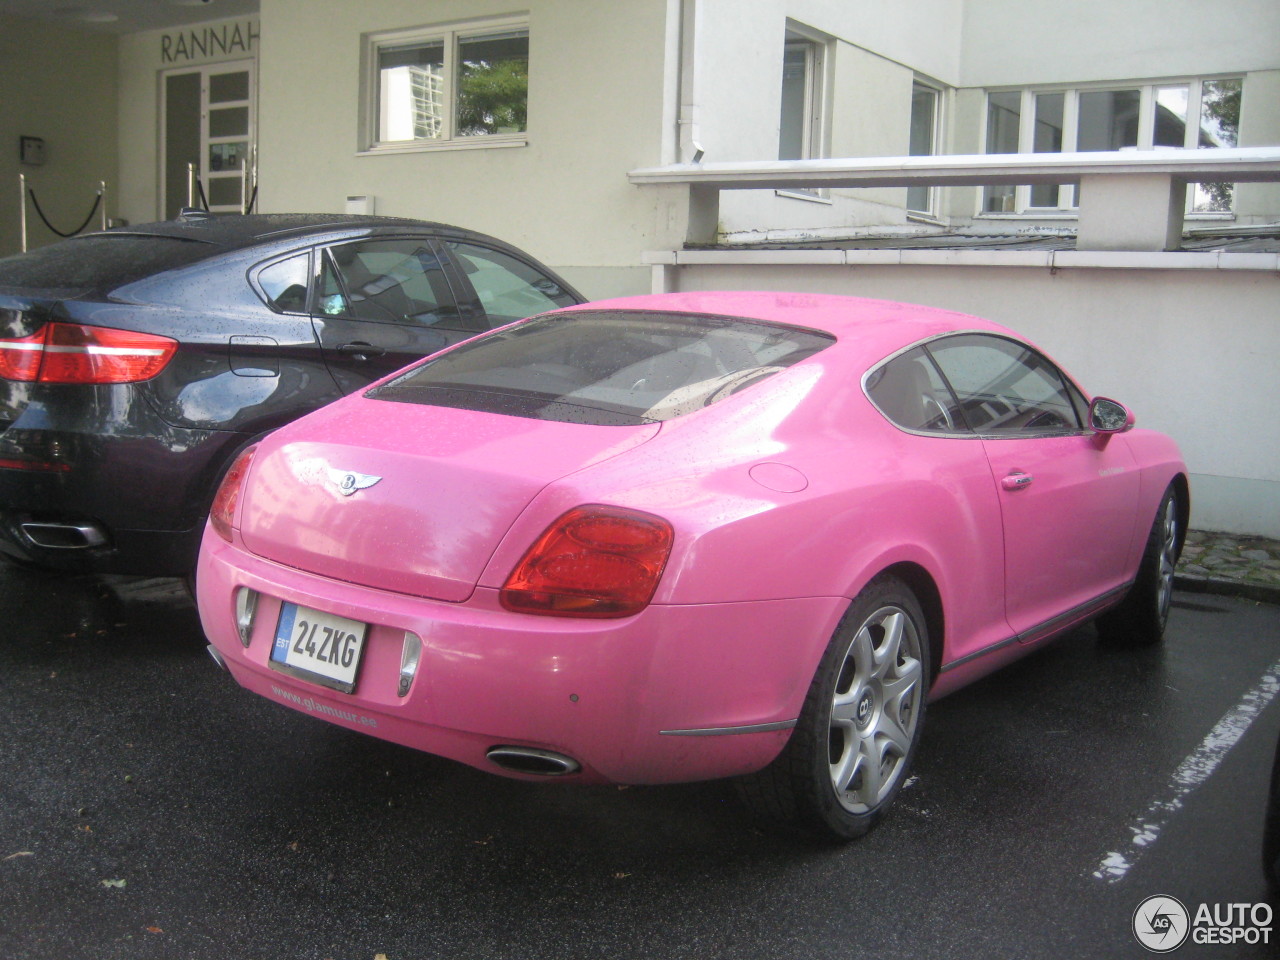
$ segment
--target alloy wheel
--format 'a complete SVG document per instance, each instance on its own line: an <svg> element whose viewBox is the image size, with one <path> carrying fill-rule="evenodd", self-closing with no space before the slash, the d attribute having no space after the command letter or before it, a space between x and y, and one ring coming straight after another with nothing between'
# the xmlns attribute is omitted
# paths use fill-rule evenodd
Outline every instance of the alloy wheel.
<svg viewBox="0 0 1280 960"><path fill-rule="evenodd" d="M921 711L923 669L919 635L913 619L899 606L887 605L876 610L860 625L841 663L831 704L828 744L828 761L832 786L841 805L851 813L863 813L877 806L893 789L903 773Z"/></svg>

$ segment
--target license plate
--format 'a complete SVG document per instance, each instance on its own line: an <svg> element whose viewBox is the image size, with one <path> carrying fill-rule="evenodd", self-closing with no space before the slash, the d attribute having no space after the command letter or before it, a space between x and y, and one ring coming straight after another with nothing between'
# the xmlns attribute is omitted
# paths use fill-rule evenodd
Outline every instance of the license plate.
<svg viewBox="0 0 1280 960"><path fill-rule="evenodd" d="M270 659L274 667L309 681L347 693L353 691L368 628L367 624L287 602L282 605Z"/></svg>

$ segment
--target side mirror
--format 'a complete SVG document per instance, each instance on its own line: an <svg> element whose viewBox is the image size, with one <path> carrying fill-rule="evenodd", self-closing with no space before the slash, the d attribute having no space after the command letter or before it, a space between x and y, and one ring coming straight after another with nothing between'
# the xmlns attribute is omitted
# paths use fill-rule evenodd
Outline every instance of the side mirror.
<svg viewBox="0 0 1280 960"><path fill-rule="evenodd" d="M1133 413L1121 403L1104 397L1095 397L1091 403L1089 409L1089 425L1094 432L1101 435L1108 435L1125 432L1133 428L1135 421Z"/></svg>

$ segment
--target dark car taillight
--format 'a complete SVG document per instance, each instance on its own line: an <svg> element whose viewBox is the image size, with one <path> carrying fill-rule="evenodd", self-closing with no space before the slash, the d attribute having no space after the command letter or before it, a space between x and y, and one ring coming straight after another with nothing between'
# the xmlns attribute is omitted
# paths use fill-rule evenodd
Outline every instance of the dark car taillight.
<svg viewBox="0 0 1280 960"><path fill-rule="evenodd" d="M0 339L0 377L16 381L82 384L104 384L136 382L152 378L164 368L177 350L178 342L170 337L111 328L97 327L61 322L49 322L34 334L22 338Z"/></svg>
<svg viewBox="0 0 1280 960"><path fill-rule="evenodd" d="M606 618L627 616L639 612L651 601L673 545L673 530L667 521L652 515L622 508L592 505L573 509L559 518L536 541L510 575L499 596L503 606L512 611L555 616Z"/></svg>
<svg viewBox="0 0 1280 960"><path fill-rule="evenodd" d="M213 501L209 519L215 531L226 541L231 542L234 517L241 489L256 448L256 443L240 453L225 474Z"/></svg>

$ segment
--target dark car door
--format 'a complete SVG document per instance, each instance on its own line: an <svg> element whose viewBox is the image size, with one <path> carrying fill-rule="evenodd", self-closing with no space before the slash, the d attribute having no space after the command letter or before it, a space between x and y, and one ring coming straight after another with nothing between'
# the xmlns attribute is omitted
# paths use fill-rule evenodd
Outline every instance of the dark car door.
<svg viewBox="0 0 1280 960"><path fill-rule="evenodd" d="M982 439L1001 507L1006 571L1006 615L1014 630L1035 639L1038 628L1069 611L1083 607L1124 581L1141 478L1123 437L1104 444L1085 426L1086 400L1054 364L1026 345L1001 336L976 333L945 337L927 346L959 400L965 421Z"/></svg>
<svg viewBox="0 0 1280 960"><path fill-rule="evenodd" d="M370 238L320 249L316 286L311 307L312 322L326 363L341 390L349 392L488 327L470 312L461 312L438 245L431 237Z"/></svg>

